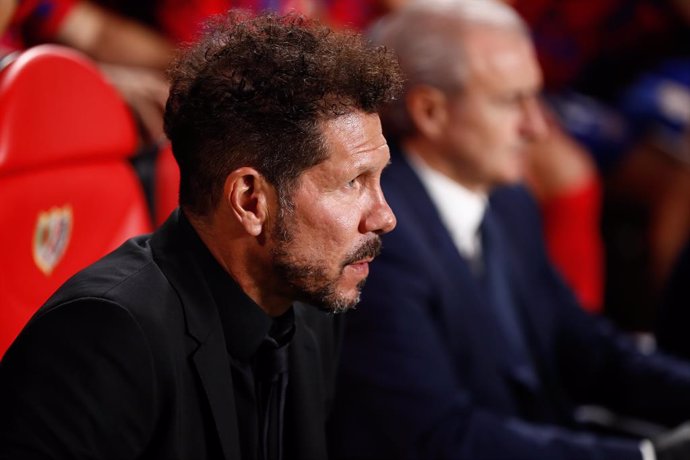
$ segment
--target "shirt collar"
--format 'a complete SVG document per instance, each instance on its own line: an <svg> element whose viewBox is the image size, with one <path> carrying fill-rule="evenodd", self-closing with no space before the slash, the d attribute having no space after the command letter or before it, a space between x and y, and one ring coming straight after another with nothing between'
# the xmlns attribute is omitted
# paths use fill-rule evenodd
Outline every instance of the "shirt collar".
<svg viewBox="0 0 690 460"><path fill-rule="evenodd" d="M473 258L480 250L479 230L488 202L487 195L471 191L457 182L431 168L425 163L421 157L411 152L404 152L409 164L418 176L436 208L443 223L449 231L455 245L462 255Z"/></svg>
<svg viewBox="0 0 690 460"><path fill-rule="evenodd" d="M241 361L247 361L255 355L264 339L277 328L282 331L287 330L294 326L294 317L291 306L287 313L276 319L274 327L274 320L268 315L246 294L232 277L222 268L202 241L182 212L180 212L180 219L183 237L196 249L193 253L208 286L217 305L225 336L228 351L231 356Z"/></svg>

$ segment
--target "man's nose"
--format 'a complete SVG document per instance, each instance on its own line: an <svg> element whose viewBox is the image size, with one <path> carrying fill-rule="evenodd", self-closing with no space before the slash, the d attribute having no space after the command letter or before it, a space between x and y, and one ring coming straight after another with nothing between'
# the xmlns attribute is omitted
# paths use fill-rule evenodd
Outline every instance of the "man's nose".
<svg viewBox="0 0 690 460"><path fill-rule="evenodd" d="M546 137L548 133L548 125L545 116L544 109L540 100L536 96L525 101L523 108L523 115L522 132L524 137L531 141L537 141Z"/></svg>
<svg viewBox="0 0 690 460"><path fill-rule="evenodd" d="M378 234L388 233L395 228L397 221L395 216L392 210L389 206L381 190L379 190L373 204L371 211L367 214L363 220L361 229L362 233L367 233L372 232Z"/></svg>

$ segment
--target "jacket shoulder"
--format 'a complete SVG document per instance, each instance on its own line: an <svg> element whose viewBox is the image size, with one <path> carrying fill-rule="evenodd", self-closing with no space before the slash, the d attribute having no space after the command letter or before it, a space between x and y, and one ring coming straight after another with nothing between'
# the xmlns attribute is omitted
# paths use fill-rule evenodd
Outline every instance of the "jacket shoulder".
<svg viewBox="0 0 690 460"><path fill-rule="evenodd" d="M143 235L129 240L113 252L76 274L58 289L38 311L31 320L34 321L61 306L66 306L85 301L95 309L104 308L108 305L115 305L127 311L132 317L149 324L159 322L146 320L166 314L170 307L179 305L180 300L176 291L154 258L149 243L151 235Z"/></svg>

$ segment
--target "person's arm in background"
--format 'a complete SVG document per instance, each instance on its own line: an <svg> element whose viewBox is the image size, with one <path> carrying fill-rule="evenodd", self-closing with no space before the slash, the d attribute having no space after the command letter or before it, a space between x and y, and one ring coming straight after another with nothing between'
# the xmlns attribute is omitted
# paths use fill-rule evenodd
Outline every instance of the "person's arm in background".
<svg viewBox="0 0 690 460"><path fill-rule="evenodd" d="M163 115L169 92L169 83L162 72L142 67L137 67L113 64L99 63L99 68L113 86L115 86L122 97L128 104L140 127L140 134L144 143L159 144L165 140L163 125Z"/></svg>
<svg viewBox="0 0 690 460"><path fill-rule="evenodd" d="M2 35L10 20L14 12L16 5L16 0L0 0L0 35Z"/></svg>
<svg viewBox="0 0 690 460"><path fill-rule="evenodd" d="M108 63L142 67L164 70L172 58L173 48L170 42L155 32L131 20L126 19L97 6L85 1L81 1L76 3L62 23L57 34L57 40L82 51L99 61Z"/></svg>
<svg viewBox="0 0 690 460"><path fill-rule="evenodd" d="M130 107L141 125L145 141L159 141L163 136L162 117L168 94L168 83L162 71L166 68L173 55L173 45L161 35L131 20L126 19L90 3L81 0L75 4L62 22L57 32L56 40L83 52L99 62L101 70L118 90Z"/></svg>

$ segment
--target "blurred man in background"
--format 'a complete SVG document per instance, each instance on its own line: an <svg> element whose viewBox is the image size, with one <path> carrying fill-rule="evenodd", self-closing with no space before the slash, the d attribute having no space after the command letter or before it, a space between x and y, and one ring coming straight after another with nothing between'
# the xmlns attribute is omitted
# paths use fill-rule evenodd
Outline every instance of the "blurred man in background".
<svg viewBox="0 0 690 460"><path fill-rule="evenodd" d="M408 79L404 96L384 114L384 130L397 147L381 182L398 220L398 228L385 237L383 254L373 265L361 307L347 318L336 410L332 427L334 456L343 459L451 459L572 460L595 459L666 460L690 456L687 428L661 435L655 429L629 437L597 434L576 419L577 405L599 404L627 417L633 416L671 427L690 419L690 365L659 355L643 355L606 321L586 314L548 261L541 234L538 208L519 183L525 174L528 148L550 136L538 95L543 81L527 28L514 11L502 3L489 0L414 3L385 18L373 34L396 51Z"/></svg>

